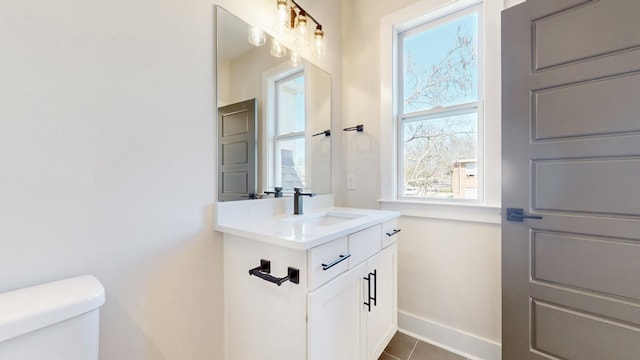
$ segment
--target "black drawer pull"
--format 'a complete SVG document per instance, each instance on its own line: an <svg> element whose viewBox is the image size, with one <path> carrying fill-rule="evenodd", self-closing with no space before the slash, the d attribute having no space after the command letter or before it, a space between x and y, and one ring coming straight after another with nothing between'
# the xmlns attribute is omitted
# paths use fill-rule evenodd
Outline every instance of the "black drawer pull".
<svg viewBox="0 0 640 360"><path fill-rule="evenodd" d="M260 261L260 266L249 270L249 275L256 276L264 280L275 284L281 286L284 282L289 281L296 284L299 284L299 270L288 266L288 275L284 277L280 278L275 277L270 274L270 261L262 259Z"/></svg>
<svg viewBox="0 0 640 360"><path fill-rule="evenodd" d="M390 237L400 232L402 230L400 229L395 229L391 232L387 232L386 235Z"/></svg>
<svg viewBox="0 0 640 360"><path fill-rule="evenodd" d="M322 269L325 271L329 269L334 266L350 257L352 255L348 254L344 255L340 254L339 257L339 258L328 264L326 264L322 263Z"/></svg>

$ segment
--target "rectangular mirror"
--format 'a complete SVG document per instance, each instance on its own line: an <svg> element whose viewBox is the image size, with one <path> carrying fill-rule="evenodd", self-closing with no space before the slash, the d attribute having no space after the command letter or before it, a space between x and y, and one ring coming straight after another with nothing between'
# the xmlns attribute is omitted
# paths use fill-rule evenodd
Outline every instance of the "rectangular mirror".
<svg viewBox="0 0 640 360"><path fill-rule="evenodd" d="M265 197L265 193L273 196L274 189L281 188L285 196L291 194L295 186L319 194L330 194L331 144L330 128L331 120L331 79L329 74L286 48L279 45L266 33L252 33L254 43L263 45L257 46L249 42L251 26L217 5L216 10L218 133L218 201L244 200Z"/></svg>

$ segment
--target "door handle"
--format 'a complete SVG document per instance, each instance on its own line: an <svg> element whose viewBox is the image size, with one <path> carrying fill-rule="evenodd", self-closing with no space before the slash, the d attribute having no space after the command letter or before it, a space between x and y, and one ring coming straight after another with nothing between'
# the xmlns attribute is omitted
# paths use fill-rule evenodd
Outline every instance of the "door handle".
<svg viewBox="0 0 640 360"><path fill-rule="evenodd" d="M527 215L525 214L523 209L521 208L507 208L506 220L508 221L519 222L523 222L525 218L526 219L540 219L544 218L542 216L534 215Z"/></svg>

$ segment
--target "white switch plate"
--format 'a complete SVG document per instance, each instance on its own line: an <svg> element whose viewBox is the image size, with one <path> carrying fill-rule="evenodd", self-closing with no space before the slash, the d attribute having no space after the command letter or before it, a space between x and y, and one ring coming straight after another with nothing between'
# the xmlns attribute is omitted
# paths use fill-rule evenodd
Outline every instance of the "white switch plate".
<svg viewBox="0 0 640 360"><path fill-rule="evenodd" d="M354 190L356 189L355 176L354 174L350 174L348 175L347 176L347 190Z"/></svg>

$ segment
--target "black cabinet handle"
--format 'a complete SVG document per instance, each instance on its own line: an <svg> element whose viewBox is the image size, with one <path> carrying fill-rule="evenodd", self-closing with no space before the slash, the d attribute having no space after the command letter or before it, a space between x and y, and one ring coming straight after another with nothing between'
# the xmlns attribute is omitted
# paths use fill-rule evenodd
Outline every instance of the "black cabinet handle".
<svg viewBox="0 0 640 360"><path fill-rule="evenodd" d="M370 300L372 300L374 306L377 306L377 269L374 269L373 273L369 273L374 277L374 282L373 286L374 290L373 293L373 297L370 297Z"/></svg>
<svg viewBox="0 0 640 360"><path fill-rule="evenodd" d="M249 270L249 275L256 276L264 280L275 284L281 286L284 282L289 281L296 284L299 284L299 269L288 267L288 272L287 276L280 278L270 275L270 261L262 259L260 261L260 266Z"/></svg>
<svg viewBox="0 0 640 360"><path fill-rule="evenodd" d="M402 230L400 229L395 229L391 232L387 232L386 235L390 237L400 232Z"/></svg>
<svg viewBox="0 0 640 360"><path fill-rule="evenodd" d="M322 269L325 271L336 265L341 262L349 258L352 255L348 254L344 255L340 254L339 257L339 258L328 264L326 264L322 263Z"/></svg>
<svg viewBox="0 0 640 360"><path fill-rule="evenodd" d="M375 268L374 271L369 273L366 277L362 279L367 280L368 284L368 293L367 297L368 297L367 301L362 303L368 307L368 312L371 312L371 305L377 306L377 271ZM372 279L373 281L373 297L372 294ZM373 275L373 279L371 278Z"/></svg>
<svg viewBox="0 0 640 360"><path fill-rule="evenodd" d="M368 285L367 300L363 304L368 306L368 312L371 312L371 273L369 273L366 277L362 278L367 281Z"/></svg>

